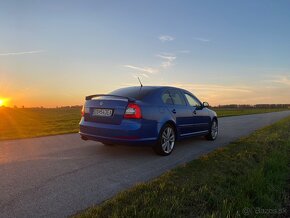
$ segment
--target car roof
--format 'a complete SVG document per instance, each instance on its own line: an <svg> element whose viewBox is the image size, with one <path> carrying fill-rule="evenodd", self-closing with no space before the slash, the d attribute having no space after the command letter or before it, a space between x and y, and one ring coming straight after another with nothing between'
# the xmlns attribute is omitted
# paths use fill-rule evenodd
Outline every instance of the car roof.
<svg viewBox="0 0 290 218"><path fill-rule="evenodd" d="M153 93L155 93L159 91L161 91L168 88L177 89L181 90L178 88L167 86L133 86L129 87L126 87L115 90L114 91L109 93L110 94L124 96L130 97L134 99L142 99L147 96Z"/></svg>
<svg viewBox="0 0 290 218"><path fill-rule="evenodd" d="M183 90L183 89L177 87L167 86L141 86L143 87L139 86L128 86L130 87L119 88L122 89L130 89L135 90L133 89L138 90L142 89L147 90L154 90L168 88L180 89Z"/></svg>

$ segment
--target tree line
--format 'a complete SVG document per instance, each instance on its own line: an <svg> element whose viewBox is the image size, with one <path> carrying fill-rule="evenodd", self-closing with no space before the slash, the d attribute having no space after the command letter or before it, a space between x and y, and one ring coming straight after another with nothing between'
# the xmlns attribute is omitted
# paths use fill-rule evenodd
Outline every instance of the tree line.
<svg viewBox="0 0 290 218"><path fill-rule="evenodd" d="M229 104L227 105L222 105L214 106L214 108L290 108L290 104L257 104L253 105L247 104Z"/></svg>

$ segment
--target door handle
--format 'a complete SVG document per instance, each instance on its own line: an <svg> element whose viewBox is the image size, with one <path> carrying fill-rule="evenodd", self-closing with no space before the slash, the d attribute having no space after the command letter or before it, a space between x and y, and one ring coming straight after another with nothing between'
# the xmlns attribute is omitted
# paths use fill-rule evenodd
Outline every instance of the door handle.
<svg viewBox="0 0 290 218"><path fill-rule="evenodd" d="M172 113L176 114L176 110L174 109L173 108Z"/></svg>

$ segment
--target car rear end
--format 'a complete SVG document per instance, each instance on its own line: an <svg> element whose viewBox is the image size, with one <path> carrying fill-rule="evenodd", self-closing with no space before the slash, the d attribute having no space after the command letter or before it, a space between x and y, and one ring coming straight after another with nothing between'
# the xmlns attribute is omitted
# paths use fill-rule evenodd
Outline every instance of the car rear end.
<svg viewBox="0 0 290 218"><path fill-rule="evenodd" d="M87 96L82 111L82 117L80 123L80 134L82 139L99 141L105 143L142 143L140 144L154 143L157 139L157 130L156 123L146 119L146 107L141 100L140 100L126 96L112 95L93 95L91 96Z"/></svg>

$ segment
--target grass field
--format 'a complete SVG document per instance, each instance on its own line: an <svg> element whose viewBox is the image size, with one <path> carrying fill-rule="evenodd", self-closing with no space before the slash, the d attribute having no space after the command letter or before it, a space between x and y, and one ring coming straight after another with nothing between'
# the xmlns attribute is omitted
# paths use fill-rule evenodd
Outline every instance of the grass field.
<svg viewBox="0 0 290 218"><path fill-rule="evenodd" d="M0 140L21 138L25 138L42 136L60 134L70 133L78 131L78 124L80 120L80 108L70 108L48 109L18 109L0 108Z"/></svg>
<svg viewBox="0 0 290 218"><path fill-rule="evenodd" d="M211 108L218 113L218 117L235 116L243 115L254 114L265 113L281 111L287 110L284 108L272 108L274 109L268 108L249 108L245 109L239 108L228 108L230 109L222 108Z"/></svg>
<svg viewBox="0 0 290 218"><path fill-rule="evenodd" d="M260 130L247 137L241 139L198 159L176 168L166 173L154 180L143 184L139 184L127 191L122 192L98 206L93 207L75 216L76 218L87 217L191 217L289 217L290 166L290 116L280 122Z"/></svg>
<svg viewBox="0 0 290 218"><path fill-rule="evenodd" d="M78 132L78 124L80 120L80 108L69 108L47 109L22 109L0 108L0 114L1 118L0 123L0 140L26 138L59 134L72 133ZM223 109L215 108L219 117L261 113L271 112L284 110L286 109Z"/></svg>

